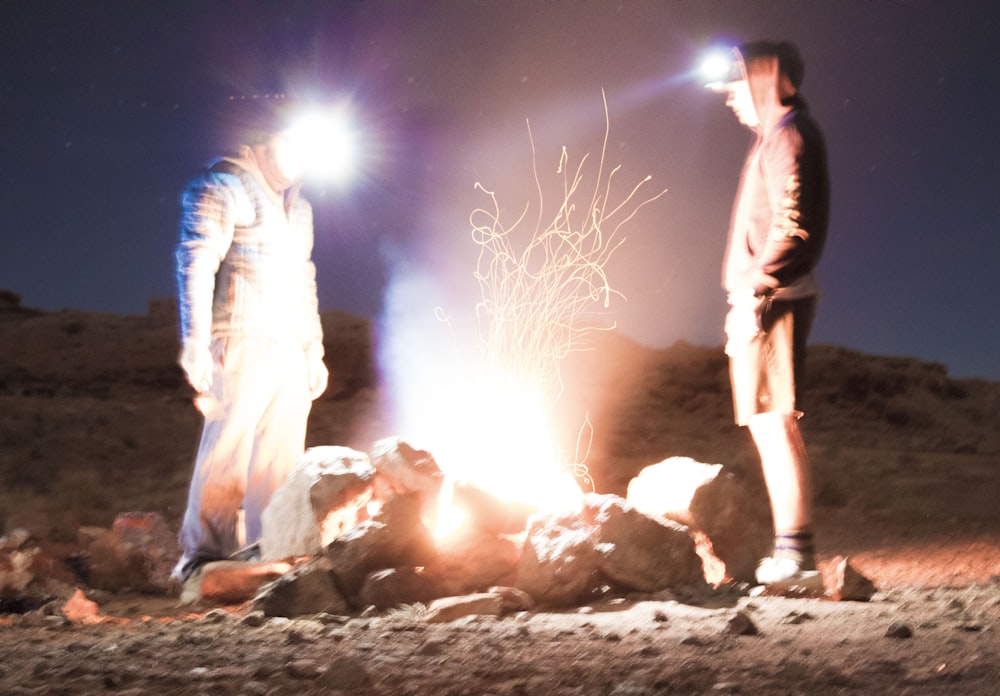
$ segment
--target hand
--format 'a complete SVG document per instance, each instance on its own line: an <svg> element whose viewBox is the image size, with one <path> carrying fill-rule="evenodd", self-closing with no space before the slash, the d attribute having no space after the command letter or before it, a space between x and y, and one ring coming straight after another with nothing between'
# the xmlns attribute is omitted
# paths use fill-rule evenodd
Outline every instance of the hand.
<svg viewBox="0 0 1000 696"><path fill-rule="evenodd" d="M207 345L187 341L182 348L178 361L185 373L188 381L198 394L204 394L210 391L213 380L213 360L211 352Z"/></svg>
<svg viewBox="0 0 1000 696"><path fill-rule="evenodd" d="M727 339L725 351L727 355L734 356L734 351L738 350L750 343L762 332L761 321L766 298L756 296L752 290L730 293L728 300L731 307L725 319L725 331Z"/></svg>
<svg viewBox="0 0 1000 696"><path fill-rule="evenodd" d="M328 384L329 373L321 354L311 353L308 358L308 385L311 399L314 400L324 393Z"/></svg>

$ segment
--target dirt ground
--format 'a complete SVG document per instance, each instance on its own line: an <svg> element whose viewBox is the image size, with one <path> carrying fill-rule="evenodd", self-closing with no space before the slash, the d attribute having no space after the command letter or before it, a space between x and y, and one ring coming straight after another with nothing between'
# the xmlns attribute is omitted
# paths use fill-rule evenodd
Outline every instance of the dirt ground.
<svg viewBox="0 0 1000 696"><path fill-rule="evenodd" d="M823 564L843 555L879 589L868 603L755 596L738 587L697 595L608 596L575 610L476 617L441 624L425 621L420 605L375 615L266 618L244 606L182 607L175 596L86 592L100 612L89 622L71 622L52 609L0 616L0 693L9 694L610 694L996 694L1000 688L1000 415L1000 384L949 379L941 367L820 347L811 354L809 391L816 404L805 431L817 477L817 539ZM153 510L177 525L199 425L176 369L172 327L151 317L124 318L68 313L46 315L19 310L2 317L0 349L0 521L4 532L20 527L65 543L82 523L108 526L118 511ZM676 454L724 464L752 481L757 463L744 434L730 424L722 351L682 346L656 352L623 342L587 358L576 374L579 394L616 394L590 413L597 433L588 465L600 490L615 492L642 466ZM331 361L335 376L330 393L314 406L309 443L359 446L385 433L363 321L325 315Z"/></svg>
<svg viewBox="0 0 1000 696"><path fill-rule="evenodd" d="M318 616L299 619L268 619L236 606L189 612L167 597L115 596L101 602L103 624L83 625L36 615L20 616L0 629L0 689L3 693L256 694L327 693L388 694L994 694L1000 681L1000 585L995 580L971 581L971 575L991 570L947 563L969 552L997 554L997 543L903 557L874 556L864 566L869 573L883 568L898 579L913 573L912 565L929 566L948 583L918 587L879 580L882 589L867 603L749 596L731 591L700 598L636 597L602 601L570 612L526 612L500 618L471 617L447 624L425 623L417 606L373 617ZM737 618L749 621L739 630L732 625Z"/></svg>

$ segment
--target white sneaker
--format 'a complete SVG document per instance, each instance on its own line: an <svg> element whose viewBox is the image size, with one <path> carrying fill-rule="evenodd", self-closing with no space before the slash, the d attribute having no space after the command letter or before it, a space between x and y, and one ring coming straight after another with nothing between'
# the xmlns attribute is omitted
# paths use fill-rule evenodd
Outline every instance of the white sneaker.
<svg viewBox="0 0 1000 696"><path fill-rule="evenodd" d="M821 592L824 588L822 574L817 569L805 569L796 559L769 557L762 560L755 572L757 582L772 591L785 591L805 593Z"/></svg>

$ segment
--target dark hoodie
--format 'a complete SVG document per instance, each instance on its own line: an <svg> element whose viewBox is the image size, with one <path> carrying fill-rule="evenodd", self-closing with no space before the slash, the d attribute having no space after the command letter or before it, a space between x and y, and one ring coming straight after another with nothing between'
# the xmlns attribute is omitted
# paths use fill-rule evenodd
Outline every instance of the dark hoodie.
<svg viewBox="0 0 1000 696"><path fill-rule="evenodd" d="M777 55L765 54L745 57L746 74L760 124L754 130L757 138L746 159L734 208L723 272L723 285L728 292L753 290L755 294L790 299L815 295L819 291L811 272L818 261L826 239L829 207L829 185L823 137L797 90L802 72L790 77L787 70L780 69Z"/></svg>

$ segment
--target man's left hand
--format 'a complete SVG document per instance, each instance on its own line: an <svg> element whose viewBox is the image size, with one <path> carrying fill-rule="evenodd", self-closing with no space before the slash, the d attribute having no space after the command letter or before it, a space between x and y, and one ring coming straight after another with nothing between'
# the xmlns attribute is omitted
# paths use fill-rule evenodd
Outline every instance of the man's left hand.
<svg viewBox="0 0 1000 696"><path fill-rule="evenodd" d="M329 373L321 355L309 355L308 368L308 385L311 399L314 400L324 393L328 385Z"/></svg>

